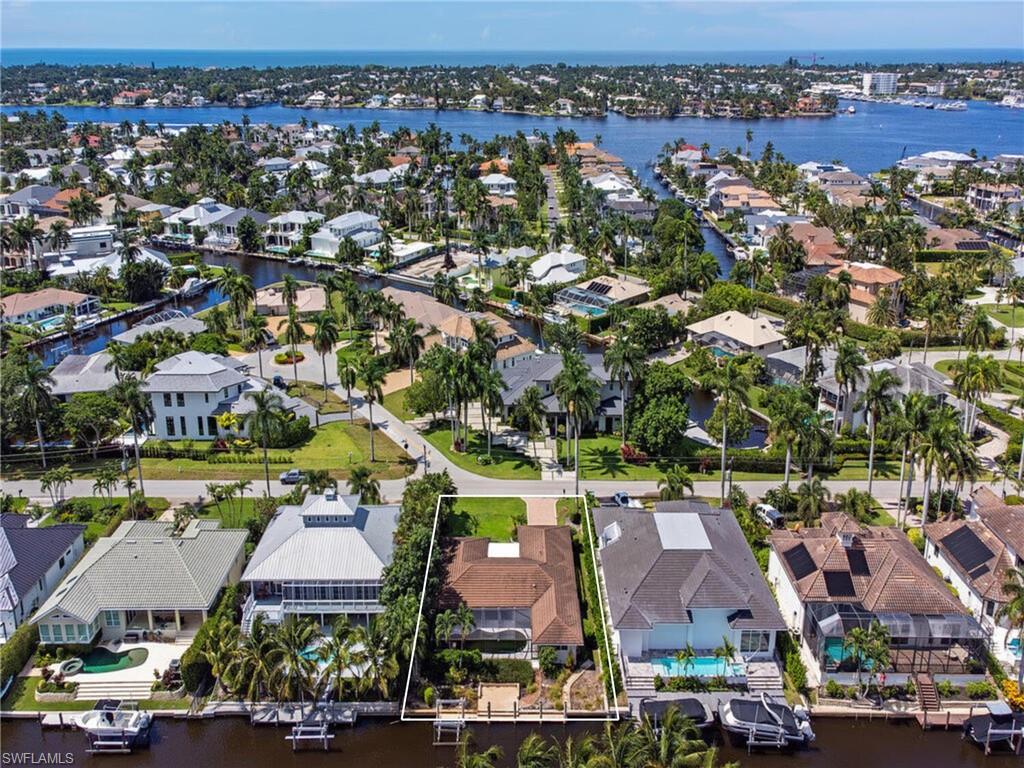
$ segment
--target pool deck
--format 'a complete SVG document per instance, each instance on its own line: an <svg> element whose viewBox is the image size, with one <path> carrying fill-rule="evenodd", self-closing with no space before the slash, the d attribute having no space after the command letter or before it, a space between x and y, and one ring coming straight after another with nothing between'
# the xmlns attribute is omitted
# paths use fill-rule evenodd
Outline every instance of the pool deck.
<svg viewBox="0 0 1024 768"><path fill-rule="evenodd" d="M138 648L145 648L149 653L147 659L141 664L133 667L101 673L79 673L67 679L74 682L107 683L152 683L154 679L154 670L159 670L162 675L172 660L179 659L188 646L169 643L146 643L116 643L104 644L100 646L114 653L120 653ZM50 666L56 673L59 662Z"/></svg>

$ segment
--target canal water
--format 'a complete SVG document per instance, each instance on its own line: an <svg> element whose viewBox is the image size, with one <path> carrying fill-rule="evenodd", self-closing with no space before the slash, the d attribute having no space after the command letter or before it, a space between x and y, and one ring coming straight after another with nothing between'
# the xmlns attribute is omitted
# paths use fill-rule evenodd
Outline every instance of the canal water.
<svg viewBox="0 0 1024 768"><path fill-rule="evenodd" d="M804 118L748 120L687 117L673 118L629 118L613 113L601 118L562 118L487 112L372 109L301 109L272 104L247 109L224 107L180 108L55 107L70 123L85 121L114 123L144 120L151 125L219 124L224 121L240 122L243 112L255 123L285 124L298 122L301 118L342 127L352 123L358 130L375 122L386 132L402 126L419 130L434 122L456 139L465 132L482 141L498 134L544 132L550 135L558 128L574 130L583 140L601 134L603 147L637 170L646 182L655 187L652 163L665 144L684 138L693 145L709 144L711 149L745 147L746 130L753 131L752 154L759 155L767 141L793 162L840 160L862 175L893 164L903 156L939 149L976 152L990 157L1000 153L1024 153L1024 111L1006 109L986 102L971 102L964 112L926 110L900 105L858 102L855 115L843 113L831 118ZM23 109L7 105L0 108L5 115Z"/></svg>
<svg viewBox="0 0 1024 768"><path fill-rule="evenodd" d="M8 756L17 753L69 755L71 759L61 764L88 764L105 760L124 766L155 768L235 768L303 766L372 766L376 768L425 768L455 765L455 753L452 747L432 747L431 725L365 720L352 729L338 728L328 754L310 747L293 754L284 728L252 728L244 718L189 721L160 718L154 727L151 748L123 757L89 758L84 733L67 731L42 731L34 720L3 721L1 734L3 765L13 764ZM748 755L744 746L721 744L720 762L739 761L744 768L983 768L1020 767L1022 760L1006 752L985 757L981 749L961 739L957 730L923 732L915 721L892 722L818 718L813 724L818 738L809 749L782 753L769 749ZM533 728L505 724L475 727L473 734L478 749L495 743L505 752L501 766L513 766L517 745ZM560 740L569 735L579 736L589 730L581 726L543 726L537 732Z"/></svg>

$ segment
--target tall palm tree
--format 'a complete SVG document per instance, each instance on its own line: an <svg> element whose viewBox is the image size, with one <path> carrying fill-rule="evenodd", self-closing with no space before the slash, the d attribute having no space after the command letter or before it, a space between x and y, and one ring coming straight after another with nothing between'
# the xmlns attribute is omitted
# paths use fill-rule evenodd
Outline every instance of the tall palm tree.
<svg viewBox="0 0 1024 768"><path fill-rule="evenodd" d="M350 422L354 422L355 410L352 400L352 389L357 385L358 373L351 360L347 358L338 357L337 370L339 378L339 384L346 389L346 400L350 418Z"/></svg>
<svg viewBox="0 0 1024 768"><path fill-rule="evenodd" d="M359 365L359 378L363 381L364 395L368 408L369 419L371 462L376 461L375 456L374 431L373 406L376 401L383 400L382 386L386 378L386 371L378 358L368 355L362 358Z"/></svg>
<svg viewBox="0 0 1024 768"><path fill-rule="evenodd" d="M471 732L467 730L460 741L456 751L456 764L458 768L494 768L503 755L503 751L498 745L493 745L481 752L474 751Z"/></svg>
<svg viewBox="0 0 1024 768"><path fill-rule="evenodd" d="M716 410L720 407L722 414L721 457L721 486L720 503L724 505L726 484L726 456L728 441L728 424L730 412L735 408L746 408L749 404L749 391L751 384L748 372L738 364L734 358L730 358L723 366L717 367L704 377L701 385L715 393L718 401Z"/></svg>
<svg viewBox="0 0 1024 768"><path fill-rule="evenodd" d="M630 381L636 381L640 379L646 366L646 356L645 351L625 334L619 334L606 349L604 355L604 365L611 377L619 382L623 408L622 421L622 444L628 442L628 426L627 422L628 402L628 389Z"/></svg>
<svg viewBox="0 0 1024 768"><path fill-rule="evenodd" d="M378 619L371 619L367 625L359 625L353 630L352 643L361 647L358 657L364 667L360 682L364 691L376 691L382 700L389 696L391 684L399 674L399 664L387 638L382 631L382 622Z"/></svg>
<svg viewBox="0 0 1024 768"><path fill-rule="evenodd" d="M20 406L35 425L43 470L47 467L44 435L42 426L44 415L49 413L53 407L53 401L50 393L55 383L48 369L38 357L31 355L26 357L23 367L18 373L19 385L19 400Z"/></svg>
<svg viewBox="0 0 1024 768"><path fill-rule="evenodd" d="M520 743L516 756L516 768L556 768L558 759L558 748L536 733L530 733Z"/></svg>
<svg viewBox="0 0 1024 768"><path fill-rule="evenodd" d="M842 338L836 346L836 358L834 366L834 377L840 389L840 400L845 411L846 400L864 377L863 368L866 362L864 356L856 342L850 338ZM838 434L840 418L834 418L833 423L834 434Z"/></svg>
<svg viewBox="0 0 1024 768"><path fill-rule="evenodd" d="M312 619L291 616L282 623L274 635L277 649L278 662L274 677L276 693L279 701L305 701L306 692L311 688L317 665L315 656L309 653L309 649L319 639L320 631Z"/></svg>
<svg viewBox="0 0 1024 768"><path fill-rule="evenodd" d="M1020 649L1024 647L1024 567L1019 566L1007 570L1004 575L1002 586L1002 590L1005 601L998 607L995 617L997 621L1006 621L1009 625L1011 631L1016 630ZM1017 682L1019 691L1024 691L1024 660L1018 666ZM1005 637L1010 638L1010 631Z"/></svg>
<svg viewBox="0 0 1024 768"><path fill-rule="evenodd" d="M294 306L290 306L288 317L285 323L284 334L284 340L290 346L293 369L293 382L298 385L297 368L297 346L307 340L308 336L302 323L298 318Z"/></svg>
<svg viewBox="0 0 1024 768"><path fill-rule="evenodd" d="M523 393L513 407L513 417L517 424L525 430L530 437L544 431L547 412L543 404L543 394L537 386L531 384Z"/></svg>
<svg viewBox="0 0 1024 768"><path fill-rule="evenodd" d="M923 468L924 478L923 503L920 526L922 534L928 519L930 504L931 484L933 473L937 468L942 473L951 448L961 434L952 408L945 406L932 411L925 433L920 436L917 446L917 456Z"/></svg>
<svg viewBox="0 0 1024 768"><path fill-rule="evenodd" d="M581 353L575 350L562 350L562 369L555 377L552 383L554 392L567 411L567 424L571 421L572 433L575 438L575 459L573 464L576 475L577 487L579 482L579 443L582 426L596 413L600 395L597 386Z"/></svg>
<svg viewBox="0 0 1024 768"><path fill-rule="evenodd" d="M257 351L258 368L260 378L264 378L262 354L268 347L266 336L268 320L263 316L251 311L246 321L246 331L243 337L243 345L247 348Z"/></svg>
<svg viewBox="0 0 1024 768"><path fill-rule="evenodd" d="M908 460L911 458L917 437L926 427L932 402L923 392L911 392L904 398L893 405L882 425L888 439L901 445L901 462L898 486L900 490L898 508L898 522L902 529L904 522L904 495L902 491L907 474ZM911 475L914 467L910 465Z"/></svg>
<svg viewBox="0 0 1024 768"><path fill-rule="evenodd" d="M285 413L281 396L269 389L246 392L246 396L252 401L252 409L243 415L241 422L243 428L247 427L251 438L258 441L262 447L267 496L271 496L268 445L280 435L284 424Z"/></svg>
<svg viewBox="0 0 1024 768"><path fill-rule="evenodd" d="M807 401L802 390L788 387L777 388L770 401L768 409L770 417L769 433L774 443L782 442L786 447L784 478L784 485L789 486L794 445L799 439L807 422L811 417L813 410Z"/></svg>
<svg viewBox="0 0 1024 768"><path fill-rule="evenodd" d="M326 404L328 390L326 362L326 355L331 352L339 340L340 332L336 319L333 313L329 311L324 311L317 314L314 320L314 328L311 340L315 351L321 356L323 379L323 399Z"/></svg>
<svg viewBox="0 0 1024 768"><path fill-rule="evenodd" d="M631 754L629 764L651 768L674 768L678 766L715 766L717 751L701 739L699 731L690 719L682 715L676 707L669 707L661 718L656 720L646 715L638 728L637 742Z"/></svg>
<svg viewBox="0 0 1024 768"><path fill-rule="evenodd" d="M491 456L493 414L501 408L503 403L502 393L509 388L500 371L487 367L481 370L477 381L479 398L481 403L482 415L484 416L487 436L487 454Z"/></svg>
<svg viewBox="0 0 1024 768"><path fill-rule="evenodd" d="M201 650L203 658L210 665L210 672L214 678L214 692L222 692L224 688L225 676L238 652L238 642L240 628L227 618L224 618L214 624L206 639Z"/></svg>
<svg viewBox="0 0 1024 768"><path fill-rule="evenodd" d="M866 410L870 436L868 470L868 481L867 492L871 495L873 481L875 444L878 422L888 412L892 405L892 392L898 384L896 377L888 370L873 370L868 373L864 391L858 400L856 408Z"/></svg>
<svg viewBox="0 0 1024 768"><path fill-rule="evenodd" d="M228 676L232 681L233 687L255 706L269 690L277 669L280 651L274 639L274 632L266 623L262 613L257 612L247 633L244 637L228 668Z"/></svg>
<svg viewBox="0 0 1024 768"><path fill-rule="evenodd" d="M151 398L142 390L140 379L134 377L123 376L114 386L111 391L111 395L122 411L128 415L131 426L136 467L140 493L145 497L142 466L139 445L139 433L145 430L154 417ZM115 344L111 347L122 346Z"/></svg>
<svg viewBox="0 0 1024 768"><path fill-rule="evenodd" d="M357 656L352 639L353 630L346 615L340 615L333 623L330 637L324 639L317 650L318 657L323 665L321 671L323 685L325 692L333 690L338 700L341 700L347 683L355 678Z"/></svg>
<svg viewBox="0 0 1024 768"><path fill-rule="evenodd" d="M7 230L10 248L14 250L23 251L29 256L36 255L36 269L42 272L43 264L41 250L34 248L44 243L44 232L38 227L34 218L30 216L23 216L14 221Z"/></svg>
<svg viewBox="0 0 1024 768"><path fill-rule="evenodd" d="M52 249L57 252L58 260L60 259L63 249L69 246L71 239L66 222L62 219L58 219L51 224L47 234L47 242Z"/></svg>
<svg viewBox="0 0 1024 768"><path fill-rule="evenodd" d="M410 385L414 382L415 363L424 349L425 341L418 331L422 330L422 325L414 318L404 318L390 334L390 343L393 355L398 359L409 363Z"/></svg>
<svg viewBox="0 0 1024 768"><path fill-rule="evenodd" d="M373 478L371 469L364 465L359 465L352 468L349 473L348 484L350 493L361 497L363 502L369 504L379 504L381 500L380 487L379 481Z"/></svg>

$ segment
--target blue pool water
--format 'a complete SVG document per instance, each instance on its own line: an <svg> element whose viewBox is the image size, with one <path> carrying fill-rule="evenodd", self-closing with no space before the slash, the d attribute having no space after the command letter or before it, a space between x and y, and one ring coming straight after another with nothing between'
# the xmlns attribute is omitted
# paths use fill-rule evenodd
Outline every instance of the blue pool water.
<svg viewBox="0 0 1024 768"><path fill-rule="evenodd" d="M714 357L719 358L731 358L735 356L733 354L720 348L716 346L712 346L711 351Z"/></svg>
<svg viewBox="0 0 1024 768"><path fill-rule="evenodd" d="M1019 638L1014 638L1009 641L1008 646L1013 656L1017 657L1021 657L1022 653L1021 644Z"/></svg>
<svg viewBox="0 0 1024 768"><path fill-rule="evenodd" d="M51 317L37 323L37 327L42 331L47 332L62 327L63 323L63 316L57 316L55 317Z"/></svg>
<svg viewBox="0 0 1024 768"><path fill-rule="evenodd" d="M606 314L606 310L602 308L588 306L583 304L573 304L572 308L577 311L594 317L602 316Z"/></svg>
<svg viewBox="0 0 1024 768"><path fill-rule="evenodd" d="M652 660L655 671L666 677L691 676L702 677L711 677L722 675L729 677L745 676L745 665L741 663L728 662L714 657L697 657L689 662L685 667L672 657L660 657Z"/></svg>

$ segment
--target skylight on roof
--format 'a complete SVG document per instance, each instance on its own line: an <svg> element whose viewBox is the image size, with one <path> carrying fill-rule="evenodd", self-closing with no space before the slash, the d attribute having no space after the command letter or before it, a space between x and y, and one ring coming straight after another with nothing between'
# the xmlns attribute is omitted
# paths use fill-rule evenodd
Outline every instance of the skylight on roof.
<svg viewBox="0 0 1024 768"><path fill-rule="evenodd" d="M653 515L662 546L665 550L711 550L711 545L698 513L683 513L655 512Z"/></svg>

